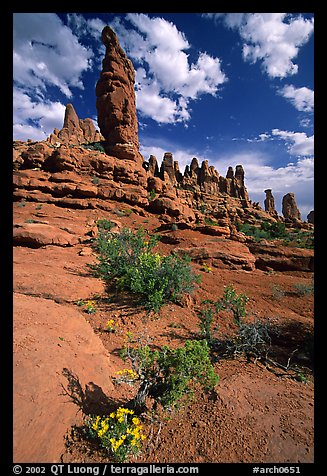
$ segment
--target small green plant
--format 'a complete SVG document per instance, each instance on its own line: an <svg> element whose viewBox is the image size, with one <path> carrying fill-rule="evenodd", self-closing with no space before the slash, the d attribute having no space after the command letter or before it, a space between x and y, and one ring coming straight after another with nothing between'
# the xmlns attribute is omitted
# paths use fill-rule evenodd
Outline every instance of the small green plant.
<svg viewBox="0 0 327 476"><path fill-rule="evenodd" d="M118 323L113 320L115 319L109 319L106 323L104 330L107 332L112 333L116 332L116 331L118 327Z"/></svg>
<svg viewBox="0 0 327 476"><path fill-rule="evenodd" d="M125 383L130 384L128 385L133 385L138 378L138 374L131 369L126 369L126 368L116 372L117 377L114 377L114 383L118 384Z"/></svg>
<svg viewBox="0 0 327 476"><path fill-rule="evenodd" d="M88 300L85 304L85 309L84 309L86 313L91 314L96 313L95 302L91 300Z"/></svg>
<svg viewBox="0 0 327 476"><path fill-rule="evenodd" d="M43 204L38 204L37 206L36 204L35 210L41 210L43 206Z"/></svg>
<svg viewBox="0 0 327 476"><path fill-rule="evenodd" d="M115 412L111 412L108 417L95 416L87 417L85 421L86 429L88 436L99 441L101 446L111 454L116 462L125 462L130 455L139 453L142 446L142 441L146 439L142 431L143 429L140 419L134 415L134 411L127 408L119 407Z"/></svg>
<svg viewBox="0 0 327 476"><path fill-rule="evenodd" d="M215 221L208 217L205 217L204 221L206 225L213 226L218 226L219 224Z"/></svg>
<svg viewBox="0 0 327 476"><path fill-rule="evenodd" d="M114 227L114 223L110 222L110 220L106 219L98 219L96 225L97 223L98 230L103 233L108 232Z"/></svg>
<svg viewBox="0 0 327 476"><path fill-rule="evenodd" d="M142 345L134 347L128 342L123 351L122 356L131 361L134 372L138 375L139 387L136 397L134 399L134 406L139 410L144 410L147 397L153 398L155 405L160 404L165 408L174 408L184 397L194 395L194 385L200 385L206 390L211 390L218 382L219 378L215 373L212 365L210 361L208 344L205 340L199 341L192 341L188 340L184 346L176 349L172 349L166 346L159 350L153 350L147 345Z"/></svg>
<svg viewBox="0 0 327 476"><path fill-rule="evenodd" d="M171 226L171 230L173 231L177 231L178 229L178 225L175 223L174 222Z"/></svg>
<svg viewBox="0 0 327 476"><path fill-rule="evenodd" d="M25 220L25 223L32 224L30 223L34 223L34 219L30 218L29 218Z"/></svg>
<svg viewBox="0 0 327 476"><path fill-rule="evenodd" d="M93 176L91 181L93 181L91 182L95 185L98 185L100 181L100 180L97 176Z"/></svg>
<svg viewBox="0 0 327 476"><path fill-rule="evenodd" d="M83 307L84 312L89 313L87 314L92 314L96 312L95 305L95 301L91 300L86 301L80 300L75 303L80 307Z"/></svg>
<svg viewBox="0 0 327 476"><path fill-rule="evenodd" d="M221 311L231 312L235 322L239 327L241 324L241 319L247 315L246 308L245 308L249 298L243 293L238 294L231 284L225 287L223 296L218 301L206 300L202 301L202 306L198 311L198 316L200 320L200 332L203 338L207 341L210 346L215 346L214 332L218 329L217 323L214 328L214 323Z"/></svg>
<svg viewBox="0 0 327 476"><path fill-rule="evenodd" d="M27 200L22 200L22 201L18 203L18 207L23 208L21 207L25 207L27 202L25 201Z"/></svg>
<svg viewBox="0 0 327 476"><path fill-rule="evenodd" d="M202 270L206 272L207 273L212 273L212 267L208 266L207 263L203 263L202 268Z"/></svg>
<svg viewBox="0 0 327 476"><path fill-rule="evenodd" d="M302 383L306 384L308 383L308 379L307 378L302 371L298 370L296 370L296 372L295 379Z"/></svg>
<svg viewBox="0 0 327 476"><path fill-rule="evenodd" d="M154 191L153 189L149 191L148 194L148 200L149 202L154 200L155 199L157 194L156 195L155 189Z"/></svg>
<svg viewBox="0 0 327 476"><path fill-rule="evenodd" d="M213 330L212 328L215 315L215 311L213 307L212 306L212 301L205 301L204 303L206 304L204 308L199 311L200 327L200 331L202 336L209 344L212 343L213 339L213 333L212 335Z"/></svg>
<svg viewBox="0 0 327 476"><path fill-rule="evenodd" d="M89 143L81 144L82 147L86 149L99 151L105 153L105 150L101 142L92 142L94 143Z"/></svg>
<svg viewBox="0 0 327 476"><path fill-rule="evenodd" d="M246 316L246 311L245 307L249 299L245 293L236 294L236 291L232 285L229 285L225 287L223 296L215 305L217 311L224 310L230 311L233 313L234 319L237 324L240 324L242 318Z"/></svg>
<svg viewBox="0 0 327 476"><path fill-rule="evenodd" d="M271 287L272 291L272 296L274 300L278 300L282 299L285 295L286 294L284 290L278 285L277 284L273 284Z"/></svg>

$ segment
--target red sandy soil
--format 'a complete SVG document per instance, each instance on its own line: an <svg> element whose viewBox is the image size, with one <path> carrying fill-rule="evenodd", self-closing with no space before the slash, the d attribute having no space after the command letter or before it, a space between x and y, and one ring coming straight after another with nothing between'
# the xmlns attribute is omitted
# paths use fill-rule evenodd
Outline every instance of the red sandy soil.
<svg viewBox="0 0 327 476"><path fill-rule="evenodd" d="M110 460L96 447L85 441L79 430L84 413L93 413L125 403L133 394L133 389L126 385L113 385L117 371L127 366L119 356L127 331L136 336L148 336L155 346L168 345L174 347L184 344L185 340L199 338L199 320L195 311L203 299L217 300L223 295L224 286L232 284L238 293L246 293L249 298L247 321L262 320L275 326L280 332L280 340L275 342L274 358L286 366L288 357L293 353L294 361L305 381L296 380L292 374L272 365L268 367L259 361L248 361L243 357L219 359L214 366L220 379L213 393L206 395L198 390L195 398L178 411L145 420L144 425L147 436L142 453L130 461L172 463L266 462L285 463L314 462L313 401L314 385L311 364L304 353L305 343L313 334L313 295L298 296L294 291L295 283L310 284L314 275L309 272L250 271L206 260L213 273L205 272L200 262L192 263L193 268L202 278L192 297L186 296L182 304L166 304L158 315L149 315L127 294L108 293L104 283L93 275L87 265L95 262L88 233L98 218L114 219L130 229L142 225L151 232L160 224L158 217L135 210L131 213L126 205L113 203L111 212L70 209L44 203L41 207L29 202L24 206L14 203L14 221L19 224L33 220L59 228L77 239L72 246L45 245L38 248L15 246L14 254L14 462L102 462ZM240 243L209 236L188 229L164 232L175 240L175 244L159 244L158 251L168 253L177 247L204 246L214 242L231 253L240 253ZM232 335L237 329L231 318L219 318L217 337ZM89 315L76 301L94 300L95 313ZM105 332L106 321L113 318L117 329L112 333ZM75 383L75 393L69 392L69 381Z"/></svg>

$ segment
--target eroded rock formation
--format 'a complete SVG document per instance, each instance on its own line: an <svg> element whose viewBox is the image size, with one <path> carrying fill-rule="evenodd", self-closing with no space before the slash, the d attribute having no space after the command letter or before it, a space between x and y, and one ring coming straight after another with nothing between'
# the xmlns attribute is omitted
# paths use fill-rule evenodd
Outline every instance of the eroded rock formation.
<svg viewBox="0 0 327 476"><path fill-rule="evenodd" d="M299 210L297 206L294 194L290 192L285 195L282 200L282 213L286 221L287 220L292 222L295 221L300 221L301 219L301 215Z"/></svg>
<svg viewBox="0 0 327 476"><path fill-rule="evenodd" d="M102 138L100 132L96 130L92 120L89 118L83 119L79 119L72 104L67 104L66 108L63 127L61 130L55 129L54 130L47 140L48 143L57 147L63 144L68 144L77 145L81 144L101 141Z"/></svg>
<svg viewBox="0 0 327 476"><path fill-rule="evenodd" d="M200 165L197 158L193 157L182 173L171 152L165 152L160 168L154 154L145 162L139 151L138 132L134 86L135 72L132 64L120 46L116 35L108 26L102 30L102 40L106 48L102 71L96 86L98 121L102 136L95 129L91 119L80 120L71 104L67 105L63 128L59 130L55 129L46 142L15 142L13 155L14 167L14 200L24 200L46 202L74 208L108 208L108 200L120 201L143 208L150 212L160 214L163 221L182 222L200 227L204 233L242 240L242 236L237 233L236 224L244 222L254 224L263 220L274 221L280 219L275 209L271 190L266 190L265 211L256 203L250 202L245 183L245 174L242 165L228 168L226 175L222 175L205 159ZM283 213L286 220L296 221L301 218L295 203L294 194L288 194L284 199ZM106 151L85 149L85 143L96 142L100 140Z"/></svg>
<svg viewBox="0 0 327 476"><path fill-rule="evenodd" d="M265 191L266 197L264 201L265 211L268 213L272 216L276 218L278 217L278 214L275 208L275 202L274 198L272 194L272 190L270 189L266 189Z"/></svg>
<svg viewBox="0 0 327 476"><path fill-rule="evenodd" d="M308 223L314 224L314 210L310 211L308 215L307 214L307 219Z"/></svg>
<svg viewBox="0 0 327 476"><path fill-rule="evenodd" d="M138 124L136 112L136 105L134 88L135 74L133 65L119 44L117 36L111 28L107 26L102 30L102 41L106 48L106 52L102 64L102 71L96 86L96 105L98 113L98 123L102 134L106 142L106 152L111 155L120 159L133 160L142 164L143 159L139 151L138 130Z"/></svg>

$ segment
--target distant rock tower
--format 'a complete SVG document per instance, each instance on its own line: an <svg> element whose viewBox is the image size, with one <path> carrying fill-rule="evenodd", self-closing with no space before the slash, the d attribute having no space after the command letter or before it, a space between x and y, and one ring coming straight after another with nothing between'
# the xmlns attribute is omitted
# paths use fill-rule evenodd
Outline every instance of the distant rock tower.
<svg viewBox="0 0 327 476"><path fill-rule="evenodd" d="M275 203L274 198L272 194L272 190L270 189L266 189L265 191L266 197L264 201L265 211L275 218L278 218L278 214L275 208Z"/></svg>
<svg viewBox="0 0 327 476"><path fill-rule="evenodd" d="M308 215L307 214L307 219L308 223L314 224L314 210L310 211Z"/></svg>
<svg viewBox="0 0 327 476"><path fill-rule="evenodd" d="M75 110L72 104L67 104L66 106L63 126L61 130L55 129L51 135L47 138L47 142L53 145L59 144L66 144L77 145L90 142L97 142L102 140L100 133L96 130L92 120L89 118L83 119L79 119Z"/></svg>
<svg viewBox="0 0 327 476"><path fill-rule="evenodd" d="M282 202L282 212L285 219L291 221L301 221L301 215L296 203L294 193L288 193L283 197Z"/></svg>
<svg viewBox="0 0 327 476"><path fill-rule="evenodd" d="M138 130L138 124L136 112L136 104L134 88L135 74L134 68L132 63L127 57L120 45L117 37L114 31L107 25L102 32L102 41L106 48L106 52L102 64L102 71L96 86L96 93L97 99L96 104L98 115L98 122L101 133L105 139L106 143L105 147L107 154L111 155L120 159L126 159L141 163L144 161L139 151Z"/></svg>

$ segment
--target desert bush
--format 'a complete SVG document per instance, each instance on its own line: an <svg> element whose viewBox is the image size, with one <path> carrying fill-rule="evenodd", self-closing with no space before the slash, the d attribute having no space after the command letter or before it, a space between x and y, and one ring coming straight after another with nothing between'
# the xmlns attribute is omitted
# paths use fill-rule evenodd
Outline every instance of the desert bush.
<svg viewBox="0 0 327 476"><path fill-rule="evenodd" d="M149 202L154 200L156 198L157 194L155 191L155 189L154 191L153 189L149 191L147 197L149 201Z"/></svg>
<svg viewBox="0 0 327 476"><path fill-rule="evenodd" d="M280 238L288 238L288 233L286 229L285 224L281 222L276 222L270 223L267 221L263 221L260 226L260 227L246 223L242 224L243 223L237 223L237 229L242 232L248 236L253 237L255 241L259 241L263 239L268 240L272 240Z"/></svg>
<svg viewBox="0 0 327 476"><path fill-rule="evenodd" d="M235 354L245 354L243 355L258 357L266 355L271 345L271 338L269 329L269 325L260 321L255 321L257 322L246 324L242 323L240 326L236 337L230 341L228 345L229 351L231 351Z"/></svg>
<svg viewBox="0 0 327 476"><path fill-rule="evenodd" d="M224 310L231 313L236 323L240 326L242 318L246 316L246 305L249 299L246 294L241 293L237 295L236 291L232 285L229 285L224 288L223 296L217 301L208 300L202 301L202 306L198 311L198 316L200 320L200 331L203 338L212 346L214 343L213 331L219 328L217 326L213 327L213 325L220 312Z"/></svg>
<svg viewBox="0 0 327 476"><path fill-rule="evenodd" d="M82 147L86 149L99 151L105 153L105 150L101 142L92 142L94 143L89 143L81 144L81 148Z"/></svg>
<svg viewBox="0 0 327 476"><path fill-rule="evenodd" d="M272 284L271 286L272 292L272 298L275 300L279 300L283 298L286 294L285 290L283 290L280 286L276 284Z"/></svg>
<svg viewBox="0 0 327 476"><path fill-rule="evenodd" d="M283 238L287 236L288 234L285 224L281 222L277 222L269 223L268 221L264 221L261 225L261 230L263 230L268 233L268 235L267 239L272 239Z"/></svg>
<svg viewBox="0 0 327 476"><path fill-rule="evenodd" d="M159 350L153 350L147 345L141 345L134 347L129 343L125 346L121 355L122 357L131 361L133 370L138 376L139 388L136 396L134 399L134 407L140 411L144 411L146 399L148 397L153 399L155 405L160 404L165 408L172 408L179 404L184 397L193 395L195 385L200 385L206 390L211 390L218 382L219 378L215 373L209 357L209 348L206 341L187 340L184 346L174 349L165 346Z"/></svg>
<svg viewBox="0 0 327 476"><path fill-rule="evenodd" d="M294 287L294 292L299 296L304 296L315 293L314 292L314 282L306 284L307 283L298 283L294 284L293 289Z"/></svg>
<svg viewBox="0 0 327 476"><path fill-rule="evenodd" d="M109 414L109 416L91 416L86 418L86 429L88 436L99 441L101 446L109 452L117 462L125 462L129 455L138 453L142 446L142 441L146 438L142 431L142 426L139 418L134 416L134 411L127 408L119 407L116 411Z"/></svg>
<svg viewBox="0 0 327 476"><path fill-rule="evenodd" d="M190 258L186 256L181 258L175 255L163 256L152 251L159 238L154 235L147 239L146 233L141 228L134 232L125 228L119 234L114 234L100 228L95 247L99 257L99 263L93 267L97 274L108 282L114 282L117 288L124 289L141 296L144 304L147 309L157 312L165 302L176 302L183 293L192 291L195 283L198 279L192 271L190 264Z"/></svg>

